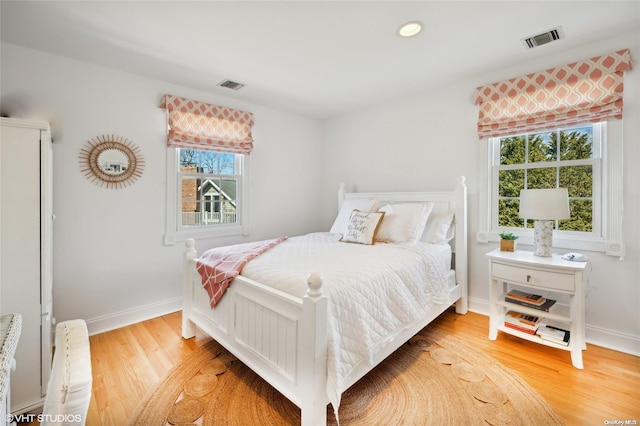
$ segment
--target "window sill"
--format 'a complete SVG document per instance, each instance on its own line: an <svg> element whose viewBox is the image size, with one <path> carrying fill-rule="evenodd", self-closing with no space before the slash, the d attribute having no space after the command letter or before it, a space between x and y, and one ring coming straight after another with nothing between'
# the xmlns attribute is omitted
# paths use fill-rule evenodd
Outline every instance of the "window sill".
<svg viewBox="0 0 640 426"><path fill-rule="evenodd" d="M164 239L164 245L172 245L178 242L182 242L190 238L197 240L217 237L238 236L245 236L249 235L249 228L241 225L233 225L229 226L217 226L212 229L185 229L165 234Z"/></svg>
<svg viewBox="0 0 640 426"><path fill-rule="evenodd" d="M554 234L553 241L553 245L554 249L578 250L601 252L611 256L616 256L622 259L625 254L625 247L624 242L607 240L595 238L571 238L564 236L558 236ZM491 231L487 232L478 232L476 235L476 242L481 243L491 243L500 241L499 231ZM518 236L518 245L533 246L533 231L528 232L512 232Z"/></svg>

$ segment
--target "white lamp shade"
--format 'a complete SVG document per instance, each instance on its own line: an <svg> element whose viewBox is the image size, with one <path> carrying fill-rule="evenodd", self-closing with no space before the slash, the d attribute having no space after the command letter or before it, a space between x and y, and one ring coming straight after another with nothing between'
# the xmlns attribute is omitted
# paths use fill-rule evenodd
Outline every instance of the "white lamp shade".
<svg viewBox="0 0 640 426"><path fill-rule="evenodd" d="M547 220L570 219L570 212L568 198L568 190L565 188L555 188L553 189L533 189L520 191L520 201L519 216L522 218L537 220Z"/></svg>

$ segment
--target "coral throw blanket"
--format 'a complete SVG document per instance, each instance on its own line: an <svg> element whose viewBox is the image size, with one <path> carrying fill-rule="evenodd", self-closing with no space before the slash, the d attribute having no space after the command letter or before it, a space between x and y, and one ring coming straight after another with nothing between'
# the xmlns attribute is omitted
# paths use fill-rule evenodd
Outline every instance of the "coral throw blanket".
<svg viewBox="0 0 640 426"><path fill-rule="evenodd" d="M202 279L202 284L209 296L210 304L212 308L217 304L224 294L233 279L240 274L244 266L251 260L288 238L286 237L280 237L275 239L216 248L206 251L196 262L196 268Z"/></svg>

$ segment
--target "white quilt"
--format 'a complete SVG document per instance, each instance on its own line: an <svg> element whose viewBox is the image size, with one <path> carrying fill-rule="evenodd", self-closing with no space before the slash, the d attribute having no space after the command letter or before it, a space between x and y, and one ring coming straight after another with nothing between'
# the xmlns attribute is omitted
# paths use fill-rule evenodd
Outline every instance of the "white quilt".
<svg viewBox="0 0 640 426"><path fill-rule="evenodd" d="M443 246L420 243L416 245L400 244L386 244L364 245L341 242L336 234L322 233L313 233L304 236L292 237L249 262L242 271L242 275L301 298L307 291L306 279L311 272L319 273L323 280L323 289L328 298L328 366L327 390L330 401L337 413L346 378L365 367L370 370L372 362L371 357L378 348L405 328L424 317L432 303L444 303L447 299L447 274L450 269L450 253L443 254Z"/></svg>

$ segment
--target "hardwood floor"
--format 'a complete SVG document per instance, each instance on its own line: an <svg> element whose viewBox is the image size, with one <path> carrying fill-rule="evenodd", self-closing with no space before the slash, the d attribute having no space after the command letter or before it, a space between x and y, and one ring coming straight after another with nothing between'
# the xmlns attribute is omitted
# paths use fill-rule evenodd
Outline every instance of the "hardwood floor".
<svg viewBox="0 0 640 426"><path fill-rule="evenodd" d="M496 341L488 341L488 317L470 312L464 316L447 311L431 325L455 335L514 370L546 399L560 417L569 425L598 425L609 424L613 421L622 421L621 425L640 423L640 358L588 344L584 355L584 371L572 368L569 352L538 345L501 333ZM168 315L90 337L93 374L93 392L87 420L87 426L124 425L139 403L156 385L168 371L196 348L210 340L201 333L191 340L183 340L180 335L181 312Z"/></svg>

